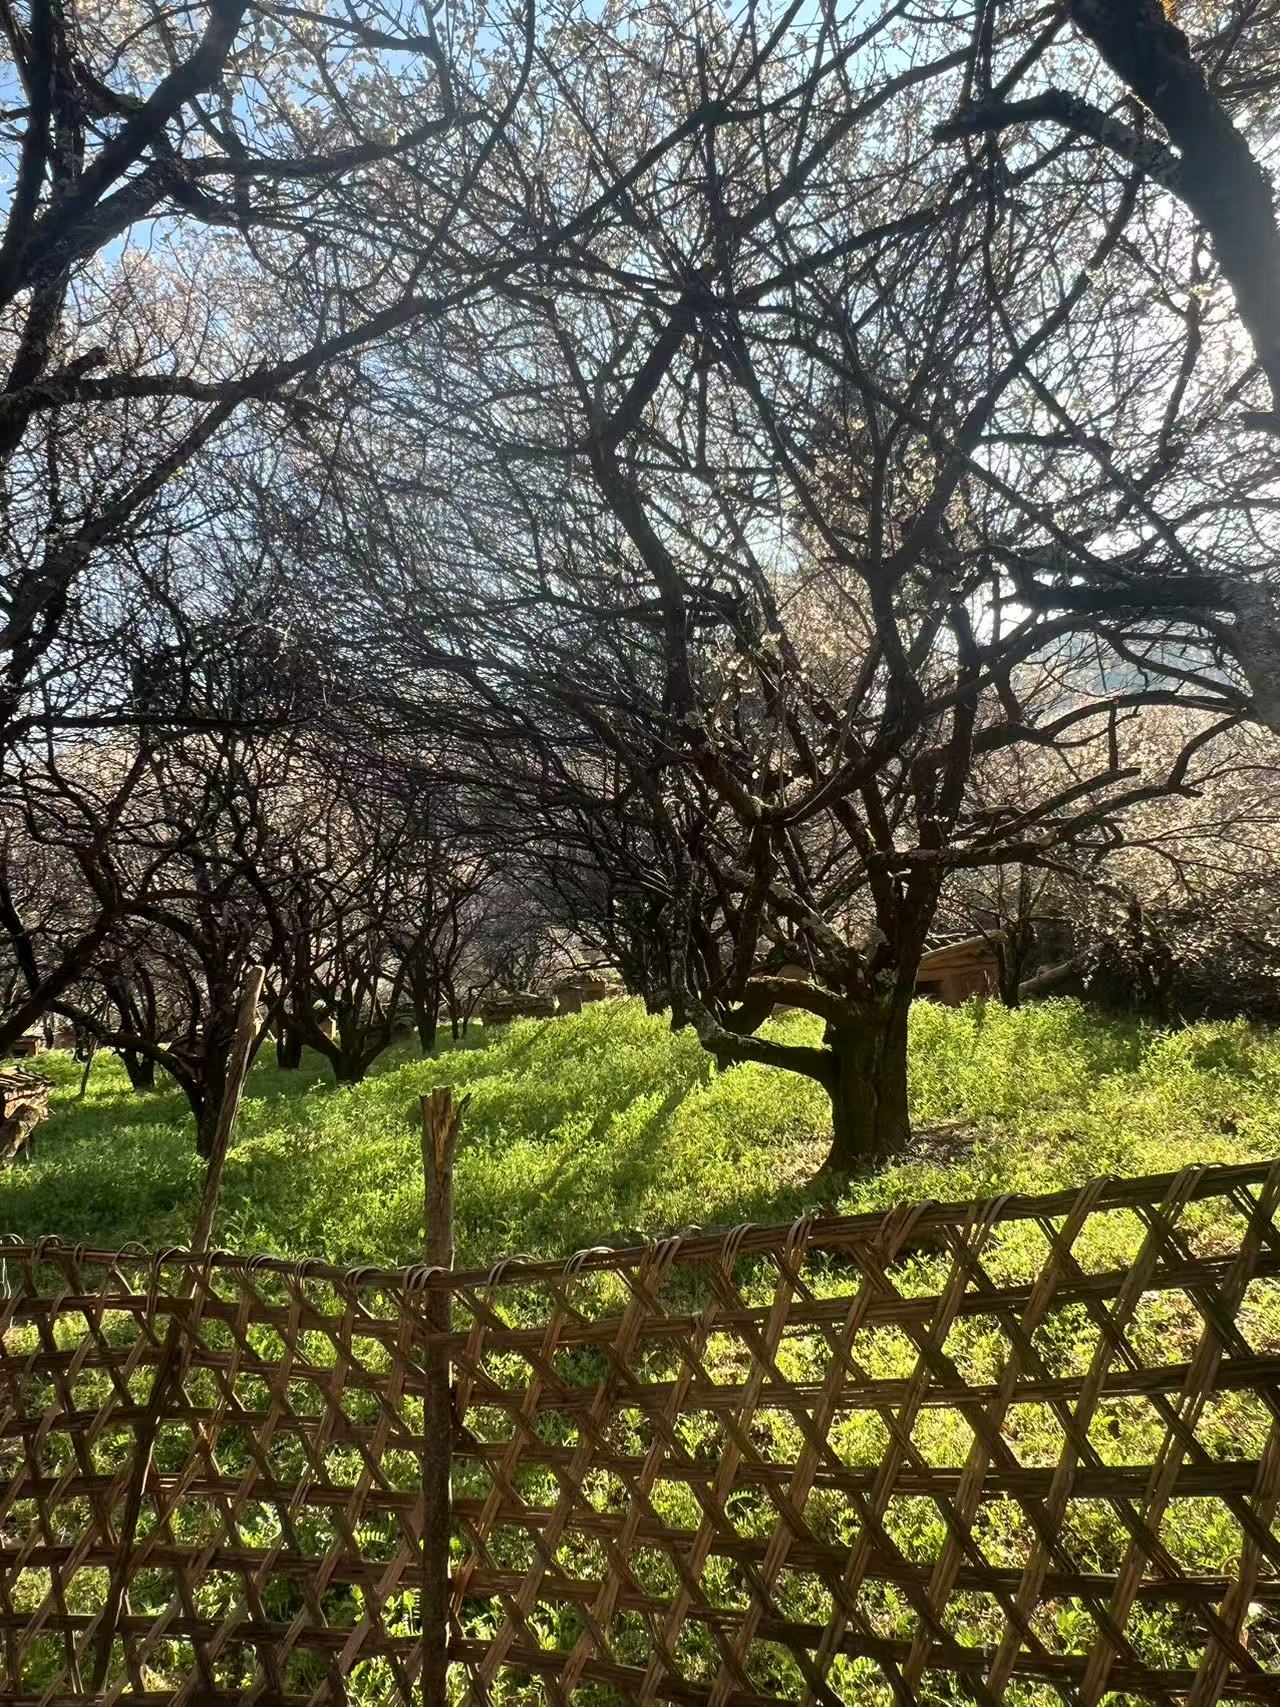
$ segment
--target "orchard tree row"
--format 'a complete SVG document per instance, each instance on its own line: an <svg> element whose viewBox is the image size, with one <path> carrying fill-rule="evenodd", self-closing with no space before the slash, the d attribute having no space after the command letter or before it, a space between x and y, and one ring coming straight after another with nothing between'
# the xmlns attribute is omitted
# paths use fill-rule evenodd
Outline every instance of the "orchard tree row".
<svg viewBox="0 0 1280 1707"><path fill-rule="evenodd" d="M722 1062L753 1061L814 1077L831 1095L834 1170L861 1166L906 1142L906 1025L920 957L940 928L988 936L1010 1001L1086 977L1174 1017L1182 999L1253 1004L1276 970L1273 775L1280 715L1280 237L1270 176L1280 101L1280 13L1264 0L1165 9L1155 0L726 5L471 3L109 5L30 0L3 13L15 95L3 118L10 205L0 247L0 541L5 573L0 739L9 997L0 1044L55 1011L178 1079L205 1121L228 1050L227 995L247 957L268 964L271 1025L358 1077L405 1003L430 1027L481 937L557 939L612 965ZM813 1043L782 1042L764 1023L778 1003L816 1016Z"/></svg>

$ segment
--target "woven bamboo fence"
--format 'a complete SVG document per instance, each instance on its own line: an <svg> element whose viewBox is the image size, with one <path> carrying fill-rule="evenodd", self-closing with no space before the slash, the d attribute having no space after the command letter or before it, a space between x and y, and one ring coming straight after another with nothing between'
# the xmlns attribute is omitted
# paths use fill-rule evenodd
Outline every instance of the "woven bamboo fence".
<svg viewBox="0 0 1280 1707"><path fill-rule="evenodd" d="M723 1707L853 1703L1280 1701L1280 1169L1218 1168L1026 1198L680 1236L641 1249L588 1251L561 1265L510 1259L485 1272L371 1271L211 1254L105 1255L47 1242L0 1249L0 1698L11 1704L412 1702L447 1641L450 1700L501 1703L675 1702ZM453 1383L452 1511L431 1500L423 1396L446 1368ZM449 1571L447 1630L419 1627L433 1571Z"/></svg>

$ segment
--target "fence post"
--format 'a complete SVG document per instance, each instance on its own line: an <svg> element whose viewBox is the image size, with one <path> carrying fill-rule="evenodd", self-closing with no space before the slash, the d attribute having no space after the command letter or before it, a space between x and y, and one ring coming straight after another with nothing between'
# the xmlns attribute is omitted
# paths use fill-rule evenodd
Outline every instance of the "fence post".
<svg viewBox="0 0 1280 1707"><path fill-rule="evenodd" d="M423 1644L422 1679L423 1707L445 1707L448 1664L451 1524L450 1479L453 1442L453 1414L449 1356L443 1345L428 1345L424 1357L422 1472L423 1488L423 1569L420 1616ZM470 1097L455 1103L451 1086L438 1086L421 1098L425 1252L428 1264L450 1270L454 1256L453 1167L458 1131ZM429 1335L446 1334L450 1325L450 1295L444 1287L428 1289L424 1306L424 1325Z"/></svg>
<svg viewBox="0 0 1280 1707"><path fill-rule="evenodd" d="M95 1640L95 1654L91 1676L91 1692L96 1695L104 1688L129 1578L138 1521L151 1472L155 1435L172 1385L182 1366L184 1326L176 1308L172 1314L160 1352L146 1409L134 1424L133 1461L108 1589ZM197 1253L207 1252L218 1199L222 1167L232 1134L255 1038L257 1005L264 979L263 966L248 967L242 982L236 1035L228 1067L227 1078L191 1247ZM189 1267L180 1285L183 1295L194 1285L195 1271Z"/></svg>

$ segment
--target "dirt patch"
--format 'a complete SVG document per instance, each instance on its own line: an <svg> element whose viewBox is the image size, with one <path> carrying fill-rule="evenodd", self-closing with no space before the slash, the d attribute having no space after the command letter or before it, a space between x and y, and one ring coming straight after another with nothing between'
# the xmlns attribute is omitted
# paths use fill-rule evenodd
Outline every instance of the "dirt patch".
<svg viewBox="0 0 1280 1707"><path fill-rule="evenodd" d="M911 1142L906 1152L907 1159L937 1165L946 1165L970 1154L979 1136L979 1129L970 1123L961 1121L947 1121L918 1126L913 1131Z"/></svg>

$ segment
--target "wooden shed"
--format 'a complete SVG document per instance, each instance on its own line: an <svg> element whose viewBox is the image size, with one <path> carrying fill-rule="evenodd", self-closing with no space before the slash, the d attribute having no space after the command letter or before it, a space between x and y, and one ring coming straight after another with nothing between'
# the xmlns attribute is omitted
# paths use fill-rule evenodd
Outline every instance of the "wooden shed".
<svg viewBox="0 0 1280 1707"><path fill-rule="evenodd" d="M942 943L927 949L920 962L915 985L915 995L951 1006L960 1006L972 996L994 994L998 989L998 961L989 943L981 937Z"/></svg>
<svg viewBox="0 0 1280 1707"><path fill-rule="evenodd" d="M524 1018L544 1018L553 1016L556 1011L555 997L546 993L533 991L511 992L492 991L482 998L477 1010L479 1017L486 1026L505 1024Z"/></svg>
<svg viewBox="0 0 1280 1707"><path fill-rule="evenodd" d="M569 975L557 984L554 991L560 1014L578 1014L583 1007L622 993L621 987L617 980L599 972L577 972Z"/></svg>

